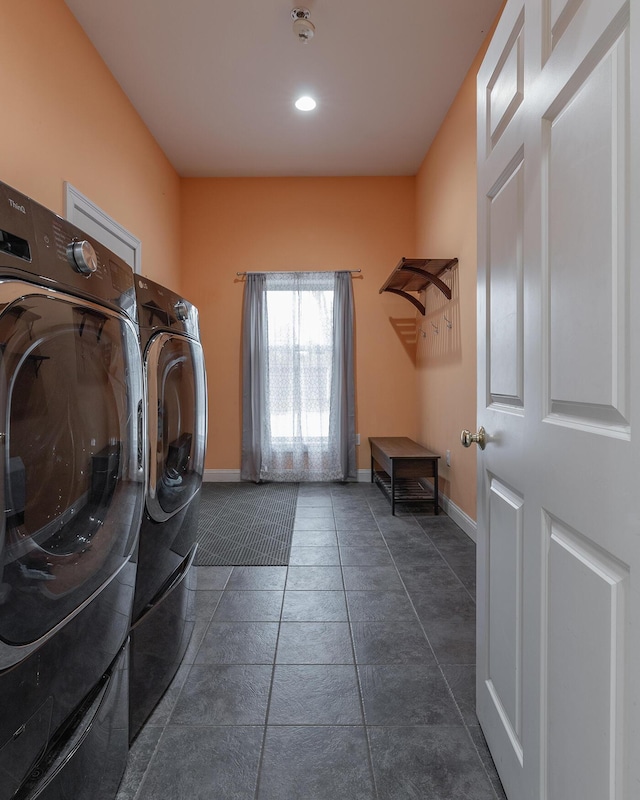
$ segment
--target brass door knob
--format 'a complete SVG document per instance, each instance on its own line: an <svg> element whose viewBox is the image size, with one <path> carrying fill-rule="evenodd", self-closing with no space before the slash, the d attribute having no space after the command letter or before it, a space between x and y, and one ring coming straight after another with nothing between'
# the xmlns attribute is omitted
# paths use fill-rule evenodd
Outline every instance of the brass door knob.
<svg viewBox="0 0 640 800"><path fill-rule="evenodd" d="M464 447L468 447L473 443L477 443L480 449L484 450L486 445L486 433L484 427L480 427L477 433L473 434L468 430L464 429L461 433L461 443Z"/></svg>

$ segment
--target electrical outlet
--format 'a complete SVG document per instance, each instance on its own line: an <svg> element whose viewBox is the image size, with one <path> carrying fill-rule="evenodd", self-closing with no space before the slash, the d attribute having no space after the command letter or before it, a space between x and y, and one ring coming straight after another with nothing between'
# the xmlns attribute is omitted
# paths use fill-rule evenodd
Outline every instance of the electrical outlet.
<svg viewBox="0 0 640 800"><path fill-rule="evenodd" d="M451 452L450 450L446 450L446 456L445 461L446 459L446 464L449 468L451 465Z"/></svg>
<svg viewBox="0 0 640 800"><path fill-rule="evenodd" d="M360 434L358 433L356 433L356 439L355 443L357 447L358 446L360 445Z"/></svg>

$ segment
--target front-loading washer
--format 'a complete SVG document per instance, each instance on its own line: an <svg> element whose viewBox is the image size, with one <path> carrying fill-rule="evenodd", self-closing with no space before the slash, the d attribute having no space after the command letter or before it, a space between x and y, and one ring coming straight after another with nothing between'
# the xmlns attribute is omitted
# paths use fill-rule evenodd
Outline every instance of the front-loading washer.
<svg viewBox="0 0 640 800"><path fill-rule="evenodd" d="M147 400L148 442L146 503L140 531L138 566L131 635L130 732L134 738L172 680L182 660L194 626L196 570L192 568L197 546L196 538L206 442L207 404L205 365L200 339L197 307L158 283L138 276L135 283Z"/></svg>
<svg viewBox="0 0 640 800"><path fill-rule="evenodd" d="M137 537L143 508L145 472L143 378L137 328L133 273L123 261L66 221L5 184L0 184L0 489L4 503L0 537L0 800L37 799L110 800L115 796L128 754L128 639L135 583Z"/></svg>

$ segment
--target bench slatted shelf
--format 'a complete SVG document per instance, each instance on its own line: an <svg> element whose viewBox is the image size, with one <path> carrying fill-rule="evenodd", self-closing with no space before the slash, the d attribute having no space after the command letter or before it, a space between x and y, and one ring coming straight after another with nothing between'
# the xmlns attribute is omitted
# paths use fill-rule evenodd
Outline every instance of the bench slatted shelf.
<svg viewBox="0 0 640 800"><path fill-rule="evenodd" d="M369 437L371 449L371 481L379 486L391 504L392 515L395 515L395 507L397 503L410 503L433 502L435 515L439 513L438 492L438 465L439 455L428 450L407 437ZM425 479L432 479L432 487Z"/></svg>

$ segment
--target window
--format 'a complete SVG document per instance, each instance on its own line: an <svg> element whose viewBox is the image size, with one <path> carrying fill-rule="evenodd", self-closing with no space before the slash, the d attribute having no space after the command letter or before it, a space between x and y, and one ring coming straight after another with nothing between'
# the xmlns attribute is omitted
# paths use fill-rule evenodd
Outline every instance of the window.
<svg viewBox="0 0 640 800"><path fill-rule="evenodd" d="M355 475L355 435L351 277L349 273L314 272L310 273L253 273L246 277L243 325L243 433L242 478L252 480L344 480Z"/></svg>
<svg viewBox="0 0 640 800"><path fill-rule="evenodd" d="M333 290L267 291L269 404L271 437L286 443L296 438L311 439L328 438L333 351Z"/></svg>

